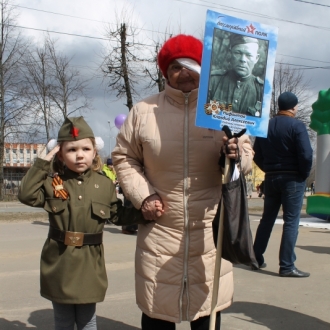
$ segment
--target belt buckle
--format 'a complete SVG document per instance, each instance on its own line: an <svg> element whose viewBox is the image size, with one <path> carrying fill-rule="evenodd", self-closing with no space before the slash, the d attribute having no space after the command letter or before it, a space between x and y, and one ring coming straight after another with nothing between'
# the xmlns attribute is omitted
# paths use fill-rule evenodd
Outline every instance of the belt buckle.
<svg viewBox="0 0 330 330"><path fill-rule="evenodd" d="M83 246L84 237L84 233L80 232L74 232L66 231L65 234L64 244L68 246L75 246L79 247Z"/></svg>

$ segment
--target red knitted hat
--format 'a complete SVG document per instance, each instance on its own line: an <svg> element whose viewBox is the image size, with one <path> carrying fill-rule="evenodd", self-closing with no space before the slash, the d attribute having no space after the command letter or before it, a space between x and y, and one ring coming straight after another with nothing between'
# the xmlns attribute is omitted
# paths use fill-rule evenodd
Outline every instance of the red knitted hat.
<svg viewBox="0 0 330 330"><path fill-rule="evenodd" d="M180 34L167 40L164 44L159 52L158 57L158 64L165 78L167 78L167 70L170 63L174 60L180 58L189 58L195 60L201 66L202 50L203 46L202 42L194 37L189 35Z"/></svg>

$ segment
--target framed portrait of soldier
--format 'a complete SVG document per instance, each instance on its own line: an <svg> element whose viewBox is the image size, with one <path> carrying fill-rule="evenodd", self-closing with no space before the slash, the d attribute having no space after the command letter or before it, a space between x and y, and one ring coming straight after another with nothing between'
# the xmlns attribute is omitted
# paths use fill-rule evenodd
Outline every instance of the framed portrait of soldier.
<svg viewBox="0 0 330 330"><path fill-rule="evenodd" d="M267 133L269 117L277 42L278 28L221 14L209 10L207 13L201 73L196 118L196 126L221 130L225 124L234 132L238 132L245 128L249 135L265 137Z"/></svg>

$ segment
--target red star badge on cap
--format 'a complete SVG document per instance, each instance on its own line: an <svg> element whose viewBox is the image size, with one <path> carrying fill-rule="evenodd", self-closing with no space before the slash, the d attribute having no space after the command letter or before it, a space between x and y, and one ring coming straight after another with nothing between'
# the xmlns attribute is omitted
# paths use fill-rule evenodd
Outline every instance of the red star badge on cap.
<svg viewBox="0 0 330 330"><path fill-rule="evenodd" d="M79 129L75 127L72 127L71 132L71 133L74 138L77 137L78 137L79 131Z"/></svg>

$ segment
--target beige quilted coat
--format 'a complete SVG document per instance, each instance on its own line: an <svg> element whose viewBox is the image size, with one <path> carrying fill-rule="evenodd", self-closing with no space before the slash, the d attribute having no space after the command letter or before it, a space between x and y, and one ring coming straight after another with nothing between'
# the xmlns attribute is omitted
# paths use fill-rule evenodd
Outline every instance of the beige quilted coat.
<svg viewBox="0 0 330 330"><path fill-rule="evenodd" d="M158 220L147 225L139 225L135 260L136 300L139 307L148 316L177 323L183 320L191 321L210 314L211 297L216 250L214 246L212 232L212 223L221 194L221 173L218 165L219 153L222 143L223 132L195 127L195 114L198 89L194 90L188 95L167 85L165 91L139 102L130 112L127 119L121 128L112 157L121 187L136 208L140 208L144 199L155 192L160 196L165 206L165 212ZM231 263L223 259L217 310L221 310L231 305L233 294L233 275ZM253 153L248 137L243 135L240 139L242 154L242 167L245 173L251 170Z"/></svg>

